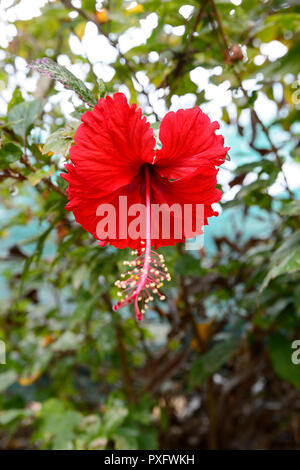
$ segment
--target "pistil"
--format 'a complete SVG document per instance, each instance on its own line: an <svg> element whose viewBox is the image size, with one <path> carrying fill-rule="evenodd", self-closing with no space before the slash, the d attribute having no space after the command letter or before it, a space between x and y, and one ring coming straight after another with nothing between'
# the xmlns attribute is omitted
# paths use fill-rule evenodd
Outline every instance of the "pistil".
<svg viewBox="0 0 300 470"><path fill-rule="evenodd" d="M138 253L136 250L131 253L134 255L138 255L136 259L132 261L125 261L124 264L133 268L120 276L125 279L116 281L115 285L123 290L118 294L123 298L113 307L115 311L124 306L134 302L137 321L143 320L143 315L148 307L148 303L153 300L152 294L157 294L162 301L165 298L159 291L165 280L170 281L170 276L167 268L165 264L163 255L158 254L151 249L151 208L150 185L149 167L145 165L146 201L146 246L141 248ZM141 245L145 245L145 241L141 241Z"/></svg>

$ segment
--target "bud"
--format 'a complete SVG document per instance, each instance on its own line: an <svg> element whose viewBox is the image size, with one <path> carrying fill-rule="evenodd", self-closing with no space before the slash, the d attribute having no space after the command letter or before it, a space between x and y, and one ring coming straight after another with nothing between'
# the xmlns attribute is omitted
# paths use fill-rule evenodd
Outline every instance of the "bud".
<svg viewBox="0 0 300 470"><path fill-rule="evenodd" d="M101 79L99 79L98 83L99 97L101 98L105 97L107 90L106 86L103 80Z"/></svg>

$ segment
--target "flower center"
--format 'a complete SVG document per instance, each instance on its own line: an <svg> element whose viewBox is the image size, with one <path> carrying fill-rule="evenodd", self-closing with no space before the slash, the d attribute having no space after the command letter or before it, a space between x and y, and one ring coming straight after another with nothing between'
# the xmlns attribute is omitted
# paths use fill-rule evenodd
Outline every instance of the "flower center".
<svg viewBox="0 0 300 470"><path fill-rule="evenodd" d="M158 254L151 249L151 209L150 184L149 165L145 165L143 169L145 177L146 191L146 246L137 251L132 252L133 255L138 255L136 259L132 261L125 261L124 264L134 268L122 274L123 280L119 280L114 283L123 291L118 293L122 298L113 308L115 311L124 306L134 302L137 320L140 321L143 319L143 315L148 307L148 302L153 300L152 293L158 295L161 301L165 298L159 291L165 280L169 281L171 279L164 262L164 258L162 254ZM141 241L141 245L145 245L145 241Z"/></svg>

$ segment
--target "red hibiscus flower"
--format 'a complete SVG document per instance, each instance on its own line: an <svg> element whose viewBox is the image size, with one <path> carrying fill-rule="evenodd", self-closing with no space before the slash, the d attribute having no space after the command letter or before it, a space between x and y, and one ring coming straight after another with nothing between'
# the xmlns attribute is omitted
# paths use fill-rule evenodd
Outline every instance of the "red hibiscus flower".
<svg viewBox="0 0 300 470"><path fill-rule="evenodd" d="M72 163L64 165L69 173L60 175L69 183L67 191L69 201L65 209L73 212L76 221L96 238L101 246L109 243L119 248L131 247L138 256L136 260L127 263L131 268L116 285L123 289L122 299L116 304L115 309L133 302L139 321L153 293L164 299L158 289L170 278L162 256L151 249L184 241L192 230L192 236L202 233L201 226L207 224L208 217L219 214L210 206L221 199L221 191L216 188L217 167L223 163L229 148L225 147L223 136L214 134L220 125L216 122L211 122L207 115L197 108L168 113L161 122L159 134L161 148L157 150L152 128L135 104L129 106L124 94L116 93L111 97L101 98L93 110L83 114L82 122L75 135L75 145L69 150ZM143 204L146 210L143 215L145 230L133 237L127 229L137 214L120 208L120 201L124 199L128 208L136 204ZM99 206L106 208L108 204L114 208L115 230L107 233L99 232L99 223L104 214L99 212ZM160 226L160 218L152 219L151 214L153 205L160 205L162 217L165 210L170 220L167 237ZM176 233L175 226L183 228L184 205L192 205L190 232ZM203 206L203 219L194 232L191 226L197 225L196 203ZM174 204L183 211L178 213L172 210Z"/></svg>

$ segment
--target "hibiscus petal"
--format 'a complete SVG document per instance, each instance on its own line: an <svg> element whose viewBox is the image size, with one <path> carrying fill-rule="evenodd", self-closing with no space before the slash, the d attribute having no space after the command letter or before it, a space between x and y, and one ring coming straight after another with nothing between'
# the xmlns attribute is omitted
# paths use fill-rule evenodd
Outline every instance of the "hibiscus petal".
<svg viewBox="0 0 300 470"><path fill-rule="evenodd" d="M143 180L143 176L139 173L129 184L107 194L99 190L94 189L87 185L85 179L78 173L77 168L72 164L66 164L65 166L69 173L61 173L61 175L69 184L67 191L69 201L65 209L73 212L76 221L87 231L92 234L95 239L99 240L99 245L104 246L108 243L119 248L124 248L128 247L135 249L139 247L141 238L131 239L128 235L127 227L134 217L127 215L127 211L122 212L119 198L126 196L126 204L128 208L134 204L145 204L145 184ZM110 210L113 216L116 236L111 232L108 236L103 238L99 233L98 224L107 214L97 215L97 210L102 204L106 206L111 205ZM120 221L124 222L122 226L126 231L124 236L120 239Z"/></svg>
<svg viewBox="0 0 300 470"><path fill-rule="evenodd" d="M197 171L179 180L171 182L166 178L161 177L158 172L154 171L151 176L151 204L166 204L170 209L174 203L181 207L180 215L176 217L176 213L170 212L170 225L171 229L170 234L170 238L164 238L163 226L162 222L163 216L158 220L151 219L153 224L157 224L156 230L159 230L160 238L153 239L152 244L154 248L173 245L188 238L192 238L196 235L203 233L202 229L203 225L207 225L209 217L218 215L218 213L212 209L211 204L218 202L221 198L222 192L216 188L218 170L209 163L200 166ZM189 225L192 232L185 233L184 217L185 204L190 204L192 209L192 221ZM174 233L175 219L181 224L182 230L182 237L179 239ZM197 204L202 205L201 222L197 224L200 229L196 230ZM151 227L154 232L156 227ZM166 212L170 211L167 208Z"/></svg>
<svg viewBox="0 0 300 470"><path fill-rule="evenodd" d="M155 141L151 127L135 104L129 107L125 94L117 93L112 97L108 96L100 99L94 109L85 113L82 117L83 122L79 127L75 135L75 145L70 148L70 160L75 164L77 174L84 180L87 185L104 193L109 193L129 183L136 175L144 163L153 161Z"/></svg>
<svg viewBox="0 0 300 470"><path fill-rule="evenodd" d="M70 183L67 191L69 199L66 209L73 212L76 221L96 238L101 247L108 243L119 248L129 247L133 249L140 248L141 237L134 239L130 237L130 230L126 231L124 238L120 238L120 217L123 222L123 227L129 227L135 216L129 216L126 209L123 213L120 209L120 197L126 196L127 210L134 204L145 204L145 183L143 171L138 174L131 183L107 194L86 185L85 179L78 174L77 169L73 164L65 164L68 173L61 173L62 177ZM216 178L218 171L212 164L206 163L195 172L179 180L171 182L166 178L161 177L153 165L150 170L150 196L151 204L159 205L163 213L170 216L170 233L167 237L162 222L162 215L159 219L151 218L152 226L152 234L156 231L159 235L152 239L152 247L157 248L163 246L171 246L188 238L193 238L194 234L184 233L185 228L183 217L185 204L192 204L192 221L189 228L195 232L197 211L196 204L203 204L203 211L201 218L201 223L197 235L202 234L202 226L207 224L207 218L218 214L212 209L211 204L220 200L222 192L216 188ZM115 212L115 220L116 236L111 235L105 238L100 236L97 227L102 217L97 214L97 210L101 204L111 204ZM178 238L174 233L175 219L182 228L182 237ZM173 204L180 205L180 212L179 216L169 211ZM168 205L164 209L163 204Z"/></svg>
<svg viewBox="0 0 300 470"><path fill-rule="evenodd" d="M224 161L229 148L224 146L224 138L220 135L216 135L215 131L220 128L217 122L211 122L209 118L198 106L193 109L180 110L175 113L171 112L167 113L160 126L159 138L163 148L156 151L156 155L155 164L161 176L173 179L181 178L190 174L197 170L198 166L206 162L209 162L214 165L221 165Z"/></svg>

